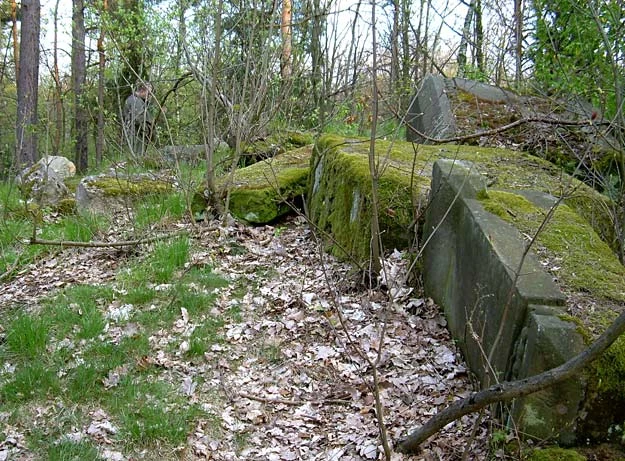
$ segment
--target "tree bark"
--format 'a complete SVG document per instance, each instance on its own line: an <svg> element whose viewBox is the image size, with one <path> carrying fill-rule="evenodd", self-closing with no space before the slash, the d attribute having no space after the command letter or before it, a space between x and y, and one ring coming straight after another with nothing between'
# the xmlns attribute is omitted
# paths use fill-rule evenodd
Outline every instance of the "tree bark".
<svg viewBox="0 0 625 461"><path fill-rule="evenodd" d="M53 100L55 129L52 139L53 152L56 154L62 152L62 148L64 129L64 115L62 97L62 87L60 79L58 52L58 13L60 0L56 0L54 12L54 29L53 52L53 70L52 75L54 82L54 102Z"/></svg>
<svg viewBox="0 0 625 461"><path fill-rule="evenodd" d="M467 57L467 51L471 28L471 26L475 10L475 0L471 0L464 21L461 39L458 50L457 61L458 70L457 72L458 76L463 77L466 71Z"/></svg>
<svg viewBox="0 0 625 461"><path fill-rule="evenodd" d="M283 82L289 81L292 73L292 0L282 0L281 30L282 40L281 71L281 75Z"/></svg>
<svg viewBox="0 0 625 461"><path fill-rule="evenodd" d="M19 45L17 23L17 5L15 0L11 0L11 13L12 27L11 27L13 42L14 61L15 69L15 77L17 82L19 75Z"/></svg>
<svg viewBox="0 0 625 461"><path fill-rule="evenodd" d="M531 377L522 380L497 384L479 392L474 392L468 397L455 402L445 409L434 416L422 426L404 438L397 441L396 445L399 452L406 453L414 453L418 452L420 445L428 438L436 433L448 424L467 414L475 412L491 404L525 396L542 390L573 377L578 374L593 361L599 358L604 351L625 332L625 313L623 311L600 337L587 349L560 366Z"/></svg>
<svg viewBox="0 0 625 461"><path fill-rule="evenodd" d="M105 16L108 10L108 0L103 0L102 10L100 13L100 31L97 43L98 57L98 107L96 142L96 166L100 166L102 162L105 141L104 132L105 123L104 116L105 77L106 61L106 57L104 43L105 38L104 21L103 16Z"/></svg>
<svg viewBox="0 0 625 461"><path fill-rule="evenodd" d="M73 0L72 48L72 85L74 93L74 126L75 148L75 162L77 171L82 172L86 171L88 166L88 116L83 99L86 71L85 44L84 5L84 0Z"/></svg>
<svg viewBox="0 0 625 461"><path fill-rule="evenodd" d="M16 154L14 166L20 168L33 164L38 159L37 134L38 116L37 112L38 98L39 52L40 18L40 0L22 0L22 19L19 67L18 68L17 91Z"/></svg>
<svg viewBox="0 0 625 461"><path fill-rule="evenodd" d="M522 0L515 0L514 3L515 31L515 81L516 85L520 85L522 77L522 59L523 47L522 49L523 41L522 33L523 27L523 23Z"/></svg>

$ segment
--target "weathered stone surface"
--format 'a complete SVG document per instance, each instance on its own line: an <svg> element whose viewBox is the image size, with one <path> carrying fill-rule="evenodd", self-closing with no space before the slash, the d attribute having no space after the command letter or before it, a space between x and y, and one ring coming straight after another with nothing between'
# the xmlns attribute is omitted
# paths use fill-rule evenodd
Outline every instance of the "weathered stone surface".
<svg viewBox="0 0 625 461"><path fill-rule="evenodd" d="M171 179L147 174L132 175L111 173L84 177L76 188L76 207L79 212L88 212L100 214L107 214L130 207L138 200L146 196L170 192L173 188L173 183Z"/></svg>
<svg viewBox="0 0 625 461"><path fill-rule="evenodd" d="M166 163L175 165L176 161L196 165L205 160L207 148L208 146L204 144L199 144L197 145L186 145L166 146L161 149L161 153ZM228 149L228 145L223 141L219 140L215 140L215 150L224 150Z"/></svg>
<svg viewBox="0 0 625 461"><path fill-rule="evenodd" d="M565 314L566 299L530 250L519 267L527 244L515 226L486 211L480 196L486 194L481 178L468 164L450 160L440 160L435 163L432 186L434 192L426 214L423 237L429 240L424 253L425 292L444 308L451 332L458 342L472 371L479 377L484 386L495 381L489 373L491 367L496 371L498 380L515 380L534 375L562 364L586 348L581 324ZM556 440L560 443L569 445L585 438L587 433L580 430L581 422L587 427L599 427L599 421L618 421L619 403L601 412L591 411L595 402L605 398L608 386L599 383L596 374L589 372L528 397L515 401L511 414L515 427L527 437ZM545 194L531 191L518 191L538 206L549 209L556 199ZM618 359L607 365L617 377L621 372ZM596 288L606 295L620 297L619 291L613 292L600 285ZM517 215L522 212L511 206L502 212ZM588 392L605 387L604 393ZM576 226L572 218L565 224ZM570 254L562 254L565 259L575 257ZM595 261L595 256L588 255L588 261ZM543 219L544 214L538 212L537 219ZM607 250L606 257L616 257ZM484 356L490 356L489 364ZM595 236L590 240L600 240Z"/></svg>
<svg viewBox="0 0 625 461"><path fill-rule="evenodd" d="M458 89L470 94L483 101L501 104L502 103L514 103L519 102L523 99L513 92L496 86L463 78L457 77L456 78L446 79L444 83L448 86Z"/></svg>
<svg viewBox="0 0 625 461"><path fill-rule="evenodd" d="M431 138L445 138L454 136L456 131L455 122L448 97L446 93L447 89L444 80L440 77L429 74L424 79L418 94L413 98L406 118L407 130L407 140L413 142L427 143L427 141L417 133L422 133ZM412 127L417 131L411 130Z"/></svg>
<svg viewBox="0 0 625 461"><path fill-rule="evenodd" d="M261 224L268 223L292 211L297 202L305 194L312 146L302 148L289 151L274 157L237 170L232 177L226 176L219 179L218 187L223 188L231 186L229 210L236 218L255 224Z"/></svg>
<svg viewBox="0 0 625 461"><path fill-rule="evenodd" d="M372 213L371 182L368 160L368 144L356 139L347 139L325 135L316 143L310 169L309 189L307 202L309 217L318 228L333 238L327 240L328 249L338 257L365 265L370 260L371 220ZM380 161L379 196L379 221L382 243L386 249L409 247L413 241L415 225L411 186L416 194L424 193L429 185L429 177L412 176L412 155L406 150L394 149L391 143L381 141L378 146L380 152L389 153ZM414 203L425 202L425 195L416 196ZM410 146L404 142L403 148Z"/></svg>
<svg viewBox="0 0 625 461"><path fill-rule="evenodd" d="M563 305L565 298L531 253L524 258L524 242L518 231L512 226L484 210L481 204L475 199L485 188L484 179L467 164L450 160L440 160L435 163L432 187L433 195L426 214L424 239L430 238L424 253L424 274L426 293L444 308L452 334L459 340L468 363L484 384L488 380L487 365L480 346L489 354L494 345L491 366L500 373L499 380L507 375L514 344L526 317L528 303Z"/></svg>
<svg viewBox="0 0 625 461"><path fill-rule="evenodd" d="M27 200L35 202L41 206L57 206L61 201L69 196L69 192L63 181L67 178L74 176L76 171L74 164L65 157L57 156L45 156L32 166L23 170L16 178L17 182L20 186L24 195Z"/></svg>
<svg viewBox="0 0 625 461"><path fill-rule="evenodd" d="M557 440L564 445L575 444L578 414L585 396L586 382L582 376L568 380L553 387L514 401L512 415L516 423L523 427L525 432L535 438L542 440ZM529 305L530 314L517 345L518 368L515 369L514 377L520 379L532 376L562 364L585 349L585 344L574 323L560 319L553 310L545 312L544 308Z"/></svg>

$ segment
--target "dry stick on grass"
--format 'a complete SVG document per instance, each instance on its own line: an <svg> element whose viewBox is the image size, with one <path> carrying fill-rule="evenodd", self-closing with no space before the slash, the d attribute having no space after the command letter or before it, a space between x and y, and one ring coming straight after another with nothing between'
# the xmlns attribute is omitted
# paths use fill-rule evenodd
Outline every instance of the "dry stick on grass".
<svg viewBox="0 0 625 461"><path fill-rule="evenodd" d="M126 241L106 242L97 241L95 242L67 241L50 240L40 239L33 237L26 242L32 245L42 245L68 247L104 248L115 248L127 246L134 246L142 244L146 244L177 237L184 235L188 232L184 231L149 238Z"/></svg>
<svg viewBox="0 0 625 461"><path fill-rule="evenodd" d="M467 414L475 412L493 403L508 401L540 391L575 376L596 359L625 332L625 310L614 321L599 338L594 341L591 346L562 365L526 379L510 382L504 382L490 387L482 391L472 393L469 397L457 401L434 416L423 425L404 438L400 439L396 442L397 451L404 453L417 453L421 444L448 424Z"/></svg>

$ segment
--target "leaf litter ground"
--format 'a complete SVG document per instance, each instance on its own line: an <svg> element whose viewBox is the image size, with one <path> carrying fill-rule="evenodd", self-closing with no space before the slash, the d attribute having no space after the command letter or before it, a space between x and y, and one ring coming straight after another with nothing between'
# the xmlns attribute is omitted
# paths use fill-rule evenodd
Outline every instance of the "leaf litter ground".
<svg viewBox="0 0 625 461"><path fill-rule="evenodd" d="M51 438L50 445L88 444L101 459L328 460L382 459L372 388L371 368L365 354L375 363L383 340L378 368L385 423L391 440L404 435L454 400L467 396L472 388L467 371L445 327L446 323L438 307L429 300L411 297L409 289L399 284L407 262L395 251L386 261L387 285L393 286L394 302L378 292L355 288L351 267L319 253L316 240L302 219L296 218L280 227L257 227L178 224L177 229L188 228L193 242L191 255L183 271L207 266L229 283L209 290L212 297L200 311L180 303L134 305L123 301L119 270L130 256L114 250L92 249L68 249L55 253L27 269L0 288L0 306L18 305L27 312L37 312L41 301L62 288L78 284L102 284L113 287L113 296L98 307L107 325L96 341L116 347L141 332L147 332L146 353L113 367L96 383L98 395L121 389L125 381L141 379L169 385L177 394L163 414L199 409L181 423L186 432L177 444L168 440L128 440L132 431L120 430L120 417L111 415L97 398L80 403L82 417L76 417L60 431L45 430L64 412L75 411L76 404L57 397L43 397L24 404L28 418L15 418L16 410L0 405L0 460L41 459L41 447L33 443L33 434ZM450 425L424 445L422 453L411 457L394 454L394 459L453 460L468 452L468 459L487 459L487 432L484 424L475 427L475 416L468 416ZM68 345L69 339L57 338L55 343L47 346L50 353L66 346L73 356L59 375L71 373L80 363L89 341ZM170 310L171 322L149 330L141 323L142 316L163 307ZM194 339L210 319L223 319L213 325L217 330L192 354L198 342ZM2 386L11 380L15 371L8 361L0 374ZM130 416L140 426L144 413L141 401ZM151 286L156 291L168 289L168 284Z"/></svg>

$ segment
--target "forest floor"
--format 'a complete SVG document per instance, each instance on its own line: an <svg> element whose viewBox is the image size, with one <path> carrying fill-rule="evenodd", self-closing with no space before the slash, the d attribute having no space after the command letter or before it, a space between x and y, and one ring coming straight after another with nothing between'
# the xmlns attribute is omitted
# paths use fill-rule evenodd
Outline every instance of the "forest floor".
<svg viewBox="0 0 625 461"><path fill-rule="evenodd" d="M366 290L349 266L319 252L319 243L302 218L294 218L277 226L249 227L236 224L174 222L154 232L186 231L183 244L176 239L119 250L107 248L68 248L52 251L0 287L2 367L0 371L0 460L61 459L150 460L197 459L232 460L342 460L383 459L373 394L372 363L377 363L378 387L384 411L384 423L391 442L421 424L446 405L469 394L473 386L439 308L401 283L408 260L396 252L386 260L386 292ZM412 456L393 454L393 459L437 460L488 459L488 418L462 417L424 444L422 453ZM119 240L127 223L121 216L100 239ZM164 261L178 258L181 252L187 252L170 274L163 272ZM502 451L493 450L492 458L503 459ZM154 259L159 252L166 260Z"/></svg>

